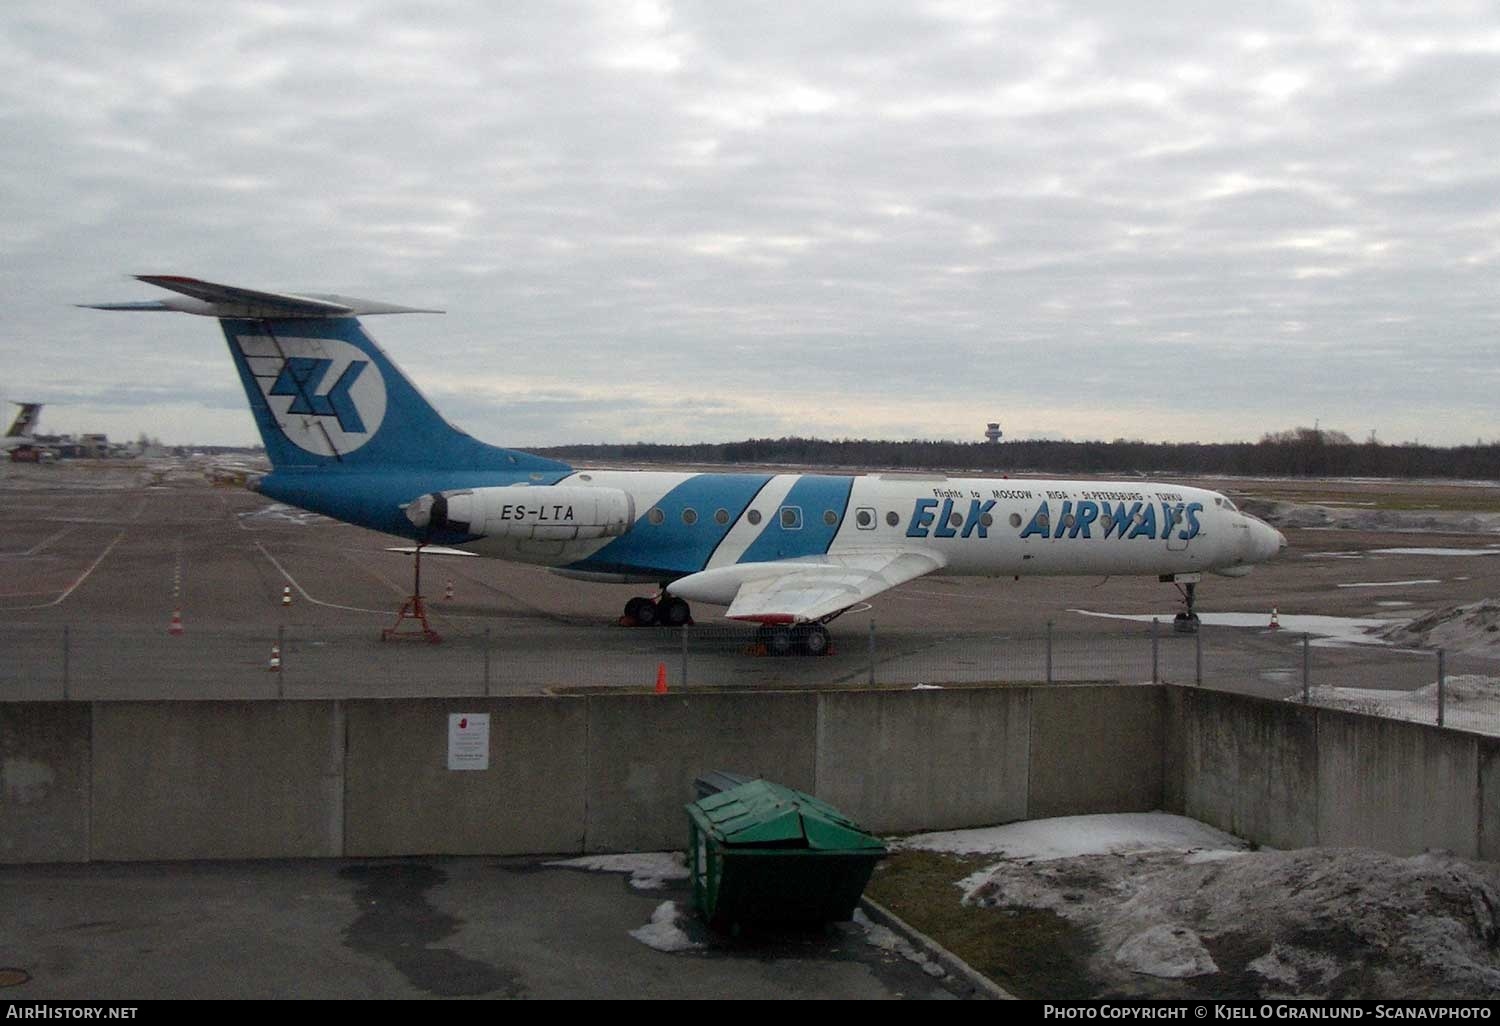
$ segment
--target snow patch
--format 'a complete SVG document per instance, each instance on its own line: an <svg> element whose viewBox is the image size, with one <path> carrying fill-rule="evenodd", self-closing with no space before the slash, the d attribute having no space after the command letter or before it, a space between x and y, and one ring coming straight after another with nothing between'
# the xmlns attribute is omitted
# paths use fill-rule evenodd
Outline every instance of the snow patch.
<svg viewBox="0 0 1500 1026"><path fill-rule="evenodd" d="M1281 630L1314 635L1319 639L1311 643L1318 647L1342 645L1385 645L1386 641L1369 633L1399 624L1399 620L1379 618L1357 618L1294 614L1278 614ZM1262 613L1220 612L1199 614L1200 623L1210 626L1268 628L1270 611ZM1149 623L1154 619L1161 621L1164 626L1171 626L1174 614L1116 614L1075 608L1068 611L1082 615Z"/></svg>
<svg viewBox="0 0 1500 1026"><path fill-rule="evenodd" d="M641 889L660 889L670 881L688 880L690 874L679 852L655 852L589 856L567 860L549 861L546 865L602 872L629 873L631 886Z"/></svg>
<svg viewBox="0 0 1500 1026"><path fill-rule="evenodd" d="M935 978L947 976L946 970L934 962L923 952L918 950L902 937L890 929L869 919L862 909L856 909L851 919L863 932L866 943L881 950L898 955L920 967L926 974Z"/></svg>
<svg viewBox="0 0 1500 1026"><path fill-rule="evenodd" d="M1270 982L1281 985L1286 990L1267 992L1266 997L1289 999L1305 999L1323 991L1339 975L1341 968L1337 960L1323 953L1290 944L1275 943L1265 955L1248 963L1248 968L1262 976ZM1308 992L1307 984L1312 984L1312 992Z"/></svg>
<svg viewBox="0 0 1500 1026"><path fill-rule="evenodd" d="M1149 928L1127 939L1117 950L1115 956L1116 963L1133 972L1171 979L1179 979L1213 974L1220 970L1196 933L1186 927L1162 924Z"/></svg>
<svg viewBox="0 0 1500 1026"><path fill-rule="evenodd" d="M703 944L693 941L680 926L681 912L676 902L668 901L661 903L654 912L650 923L629 932L631 937L656 950L668 953L674 953L704 948Z"/></svg>
<svg viewBox="0 0 1500 1026"><path fill-rule="evenodd" d="M1434 547L1400 547L1369 550L1375 553L1386 554L1428 556L1448 556L1455 557L1500 555L1500 548L1456 548Z"/></svg>

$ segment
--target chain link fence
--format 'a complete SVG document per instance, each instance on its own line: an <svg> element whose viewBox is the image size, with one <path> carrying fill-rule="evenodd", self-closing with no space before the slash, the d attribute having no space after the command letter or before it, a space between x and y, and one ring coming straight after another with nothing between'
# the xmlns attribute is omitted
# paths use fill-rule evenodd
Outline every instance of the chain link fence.
<svg viewBox="0 0 1500 1026"><path fill-rule="evenodd" d="M181 634L96 625L13 624L0 629L0 701L436 697L531 694L613 688L866 687L933 687L999 683L1162 682L1231 690L1500 735L1500 667L1496 660L1379 645L1349 645L1289 632L1203 626L1197 633L1177 633L1168 621L1107 633L1049 629L1043 634L944 634L856 625L835 630L828 654L773 656L756 629L735 625L616 629L560 624L516 630L503 622L443 624L442 643L431 644L417 636L383 641L380 628L301 625L183 630Z"/></svg>

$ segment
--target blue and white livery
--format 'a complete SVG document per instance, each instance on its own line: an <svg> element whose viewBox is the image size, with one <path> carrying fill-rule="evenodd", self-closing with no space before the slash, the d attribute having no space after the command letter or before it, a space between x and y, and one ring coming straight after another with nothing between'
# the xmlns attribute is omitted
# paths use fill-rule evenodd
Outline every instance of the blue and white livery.
<svg viewBox="0 0 1500 1026"><path fill-rule="evenodd" d="M635 622L686 624L691 600L727 607L727 617L762 624L772 651L826 651L826 622L896 585L926 574L997 576L1048 575L1152 575L1184 586L1191 623L1193 590L1204 571L1239 577L1286 547L1282 535L1215 492L1173 484L951 478L908 474L842 475L576 470L560 462L480 442L446 422L364 331L357 317L382 313L433 312L337 296L266 293L179 277L139 277L177 295L159 301L93 305L108 310L169 310L218 317L274 469L256 487L270 497L364 527L484 556L545 566L582 580L653 583L660 591L631 601L625 613Z"/></svg>

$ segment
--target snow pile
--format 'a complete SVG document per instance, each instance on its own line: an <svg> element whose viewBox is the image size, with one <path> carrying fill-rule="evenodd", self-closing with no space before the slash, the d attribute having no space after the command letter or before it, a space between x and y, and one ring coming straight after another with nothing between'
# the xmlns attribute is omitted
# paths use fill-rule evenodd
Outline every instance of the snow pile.
<svg viewBox="0 0 1500 1026"><path fill-rule="evenodd" d="M1394 691L1383 689L1366 689L1317 685L1309 690L1311 704L1396 719L1437 724L1438 687L1435 682L1410 691ZM1471 674L1447 674L1444 680L1444 725L1455 729L1500 736L1500 678ZM1288 701L1300 701L1300 696L1292 696Z"/></svg>
<svg viewBox="0 0 1500 1026"><path fill-rule="evenodd" d="M1125 823L1106 824L1097 836L1110 839L1096 852L1062 855L1057 852L1083 850L1089 816L1024 824L1038 838L1057 823L1056 837L1030 847L1013 843L1009 858L964 882L971 902L985 907L1046 909L1089 931L1096 945L1088 967L1101 993L1186 998L1212 992L1267 998L1500 997L1500 867L1466 862L1443 852L1406 858L1360 849L1305 849L1291 852L1245 851L1240 843L1195 857L1161 848L1160 815L1139 818L1144 828L1138 844L1120 843ZM1182 820L1185 837L1208 828Z"/></svg>
<svg viewBox="0 0 1500 1026"><path fill-rule="evenodd" d="M1458 534L1486 534L1500 532L1500 514L1437 510L1390 510L1246 499L1239 502L1240 507L1278 528L1324 528L1365 531L1416 532Z"/></svg>
<svg viewBox="0 0 1500 1026"><path fill-rule="evenodd" d="M1390 627L1380 632L1379 636L1402 645L1467 652L1500 657L1500 599L1485 599L1476 603L1447 607L1410 622Z"/></svg>
<svg viewBox="0 0 1500 1026"><path fill-rule="evenodd" d="M547 865L593 871L627 873L631 876L630 885L638 889L660 889L670 881L688 880L689 872L684 863L682 854L677 852L652 852L593 856L547 862Z"/></svg>
<svg viewBox="0 0 1500 1026"><path fill-rule="evenodd" d="M1248 846L1241 839L1191 819L1160 812L1078 816L1018 822L997 827L919 834L894 842L895 847L961 854L990 854L1033 861L1045 861L1088 854L1134 853L1161 850L1188 852L1203 850L1240 851Z"/></svg>
<svg viewBox="0 0 1500 1026"><path fill-rule="evenodd" d="M661 903L654 912L650 923L630 932L630 936L655 950L671 953L700 949L705 946L691 939L681 925L683 918L681 911L675 902L667 901Z"/></svg>

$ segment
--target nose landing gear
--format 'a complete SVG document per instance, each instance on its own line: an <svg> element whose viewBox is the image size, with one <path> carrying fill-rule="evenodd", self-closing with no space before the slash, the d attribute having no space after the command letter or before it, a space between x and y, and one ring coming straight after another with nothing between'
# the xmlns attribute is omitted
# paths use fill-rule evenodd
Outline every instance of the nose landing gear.
<svg viewBox="0 0 1500 1026"><path fill-rule="evenodd" d="M1196 634L1201 622L1194 609L1196 584L1201 580L1201 574L1180 575L1163 575L1158 579L1165 583L1173 583L1182 596L1185 609L1177 613L1173 622L1173 630L1178 633Z"/></svg>

